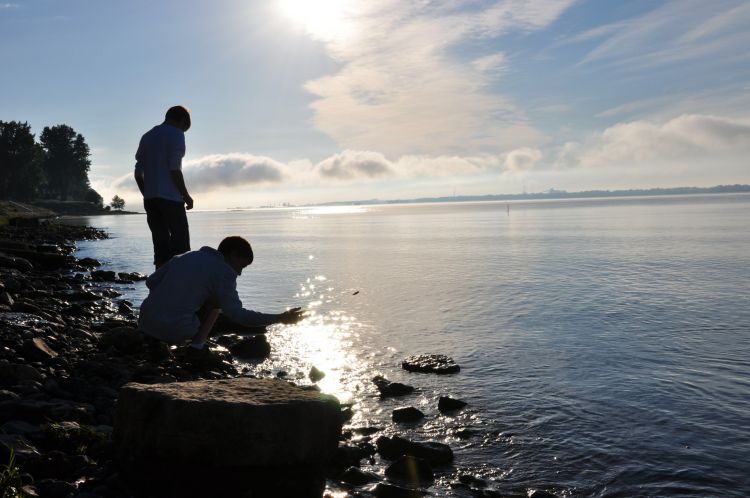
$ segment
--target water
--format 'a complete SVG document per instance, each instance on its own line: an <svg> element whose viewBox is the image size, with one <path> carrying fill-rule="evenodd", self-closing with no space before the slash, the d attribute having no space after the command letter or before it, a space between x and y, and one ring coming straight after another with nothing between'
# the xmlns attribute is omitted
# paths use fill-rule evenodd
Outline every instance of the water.
<svg viewBox="0 0 750 498"><path fill-rule="evenodd" d="M282 370L302 381L313 364L327 373L320 386L355 406L354 426L373 425L417 439L443 441L453 446L457 459L431 490L438 496L471 496L470 492L446 485L457 473L471 472L488 480L490 488L511 494L539 487L566 496L748 496L750 486L750 195L699 196L516 203L488 203L265 210L234 212L196 212L189 215L193 247L216 246L224 235L245 235L254 246L255 261L238 280L239 293L248 308L274 313L299 304L313 313L305 323L272 331L273 357L251 368L272 375ZM96 257L115 270L150 272L151 244L144 216L94 217L85 222L108 230L111 240L81 243L80 256ZM414 353L442 353L453 357L462 367L461 373L446 377L401 371L400 360ZM418 387L417 395L380 402L369 379L377 374ZM415 405L428 415L423 424L394 427L389 417L393 407ZM456 396L470 403L468 409L454 417L441 416L436 407L438 395ZM142 284L124 290L137 305L146 293Z"/></svg>

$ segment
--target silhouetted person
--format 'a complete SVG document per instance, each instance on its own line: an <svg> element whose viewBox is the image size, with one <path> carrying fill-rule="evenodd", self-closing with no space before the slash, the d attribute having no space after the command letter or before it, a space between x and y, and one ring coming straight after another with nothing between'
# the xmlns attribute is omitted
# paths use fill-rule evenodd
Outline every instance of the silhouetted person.
<svg viewBox="0 0 750 498"><path fill-rule="evenodd" d="M186 211L193 208L193 200L187 191L182 173L182 159L185 154L185 139L184 134L191 126L190 114L187 108L180 106L174 106L167 111L164 122L154 127L142 136L136 155L135 179L144 198L144 203L154 248L154 265L158 269L173 256L190 250L189 232Z"/></svg>
<svg viewBox="0 0 750 498"><path fill-rule="evenodd" d="M140 307L139 328L147 335L162 341L174 344L191 342L192 349L202 350L212 328L221 312L231 321L247 327L270 325L276 323L295 323L301 319L303 312L297 307L279 314L269 314L252 311L244 308L236 290L236 279L253 260L253 253L250 243L242 237L234 236L223 239L217 249L206 247L175 256L147 279L146 284L150 292Z"/></svg>

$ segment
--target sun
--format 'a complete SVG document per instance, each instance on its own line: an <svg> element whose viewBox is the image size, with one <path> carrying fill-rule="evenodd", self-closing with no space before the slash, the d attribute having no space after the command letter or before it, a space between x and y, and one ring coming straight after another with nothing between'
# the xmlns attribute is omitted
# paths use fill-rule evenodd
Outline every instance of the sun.
<svg viewBox="0 0 750 498"><path fill-rule="evenodd" d="M345 9L347 0L279 0L279 6L285 17L295 24L303 28L313 36L324 39L336 38L343 34L345 27Z"/></svg>

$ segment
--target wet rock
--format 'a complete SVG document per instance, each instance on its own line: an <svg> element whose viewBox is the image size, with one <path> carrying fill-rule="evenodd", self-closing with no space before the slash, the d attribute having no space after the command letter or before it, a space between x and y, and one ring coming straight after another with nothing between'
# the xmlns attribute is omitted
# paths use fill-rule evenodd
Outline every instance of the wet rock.
<svg viewBox="0 0 750 498"><path fill-rule="evenodd" d="M92 258L87 257L77 260L77 263L83 267L90 268L98 267L102 265L102 263L101 262L97 260Z"/></svg>
<svg viewBox="0 0 750 498"><path fill-rule="evenodd" d="M435 465L447 464L453 461L453 453L449 446L441 443L433 442L415 442L396 436L390 438L386 436L382 436L376 440L376 444L379 454L385 458L392 460L404 455L410 455L427 460L430 464Z"/></svg>
<svg viewBox="0 0 750 498"><path fill-rule="evenodd" d="M445 374L456 373L460 371L460 367L455 362L452 358L444 355L432 354L412 355L403 360L402 368L408 371L428 373Z"/></svg>
<svg viewBox="0 0 750 498"><path fill-rule="evenodd" d="M141 273L137 272L131 272L129 273L125 272L121 272L117 274L120 280L124 280L133 282L138 281L143 281L147 279L147 276Z"/></svg>
<svg viewBox="0 0 750 498"><path fill-rule="evenodd" d="M113 282L117 281L117 274L113 271L95 270L90 272L91 279L94 281L103 282L101 281L108 282Z"/></svg>
<svg viewBox="0 0 750 498"><path fill-rule="evenodd" d="M236 356L242 358L265 358L271 353L271 347L266 338L265 335L257 335L255 336L247 337L242 339L228 348L231 353Z"/></svg>
<svg viewBox="0 0 750 498"><path fill-rule="evenodd" d="M378 483L373 490L374 496L378 498L420 498L426 495L426 492L418 489L413 489L402 487L387 483Z"/></svg>
<svg viewBox="0 0 750 498"><path fill-rule="evenodd" d="M51 349L42 338L36 338L24 342L22 352L25 358L31 361L43 361L58 357L58 353Z"/></svg>
<svg viewBox="0 0 750 498"><path fill-rule="evenodd" d="M150 385L128 384L121 389L116 412L114 437L123 462L136 463L145 459L174 464L181 462L231 467L277 465L284 466L297 464L326 462L335 454L341 430L339 402L331 396L301 389L281 380L236 378L228 380L200 381Z"/></svg>
<svg viewBox="0 0 750 498"><path fill-rule="evenodd" d="M414 422L420 420L425 416L423 412L413 407L401 407L393 410L392 415L392 420L395 422Z"/></svg>
<svg viewBox="0 0 750 498"><path fill-rule="evenodd" d="M434 480L434 475L431 466L426 460L409 455L405 455L398 458L387 467L384 474L390 479L404 482L410 485L415 486L430 483Z"/></svg>
<svg viewBox="0 0 750 498"><path fill-rule="evenodd" d="M375 376L372 380L380 393L381 398L384 398L409 394L414 391L414 387L401 383L388 381L384 376Z"/></svg>
<svg viewBox="0 0 750 498"><path fill-rule="evenodd" d="M357 486L368 484L380 480L380 476L372 472L365 471L353 466L347 469L341 476L341 481Z"/></svg>
<svg viewBox="0 0 750 498"><path fill-rule="evenodd" d="M118 327L109 330L103 333L99 340L100 347L105 350L112 349L124 354L134 354L143 351L144 347L144 334L135 328L127 327Z"/></svg>
<svg viewBox="0 0 750 498"><path fill-rule="evenodd" d="M440 396L438 403L438 410L442 412L452 411L461 409L468 405L467 403L461 400L456 399L445 396Z"/></svg>
<svg viewBox="0 0 750 498"><path fill-rule="evenodd" d="M312 366L309 372L308 377L312 382L317 382L323 379L324 378L326 374L314 366Z"/></svg>
<svg viewBox="0 0 750 498"><path fill-rule="evenodd" d="M352 433L362 436L368 436L381 431L383 429L380 427L359 427L350 429Z"/></svg>

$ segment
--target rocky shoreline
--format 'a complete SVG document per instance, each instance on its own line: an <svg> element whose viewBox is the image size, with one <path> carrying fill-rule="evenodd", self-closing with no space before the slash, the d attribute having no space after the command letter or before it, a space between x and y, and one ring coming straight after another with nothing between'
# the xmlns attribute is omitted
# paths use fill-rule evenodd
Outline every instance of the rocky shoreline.
<svg viewBox="0 0 750 498"><path fill-rule="evenodd" d="M134 305L121 297L116 286L145 278L139 274L98 271L99 261L75 258L76 241L106 238L106 234L96 229L52 222L30 227L0 226L0 466L0 484L8 496L38 496L42 498L80 498L150 496L168 496L153 480L143 485L123 462L123 439L115 436L125 432L122 415L118 420L118 401L124 390L170 391L170 385L178 386L176 398L189 386L215 392L212 382L253 383L251 373L232 357L255 358L267 356L271 350L261 330L242 330L224 322L210 344L214 353L209 361L191 359L185 350L150 341L137 331ZM229 467L191 468L192 482L203 481L209 488L191 487L195 495L254 496L321 496L328 495L347 496L406 497L431 495L427 490L434 482L433 468L447 468L453 460L453 450L443 443L411 441L402 437L379 435L379 428L342 426L351 416L351 408L336 406L335 415L320 416L320 423L334 428L335 451L320 455L314 466L304 459L282 469L255 465L239 470ZM505 497L484 480L459 473L447 488L462 496ZM449 357L428 355L405 359L403 369L441 374L458 372L459 368ZM414 388L379 377L372 379L382 398L409 394ZM410 406L393 411L394 424L419 420L422 412ZM461 410L466 403L446 397L440 399L440 412ZM306 481L315 484L304 491L284 489L283 483ZM383 462L377 473L359 469L362 462L377 462ZM520 496L548 497L552 495L536 489ZM310 380L321 379L322 371L310 371ZM275 379L272 390L291 383ZM264 487L237 488L251 481ZM181 496L191 495L191 489L182 489ZM315 390L315 385L294 389ZM298 441L310 438L298 434Z"/></svg>

